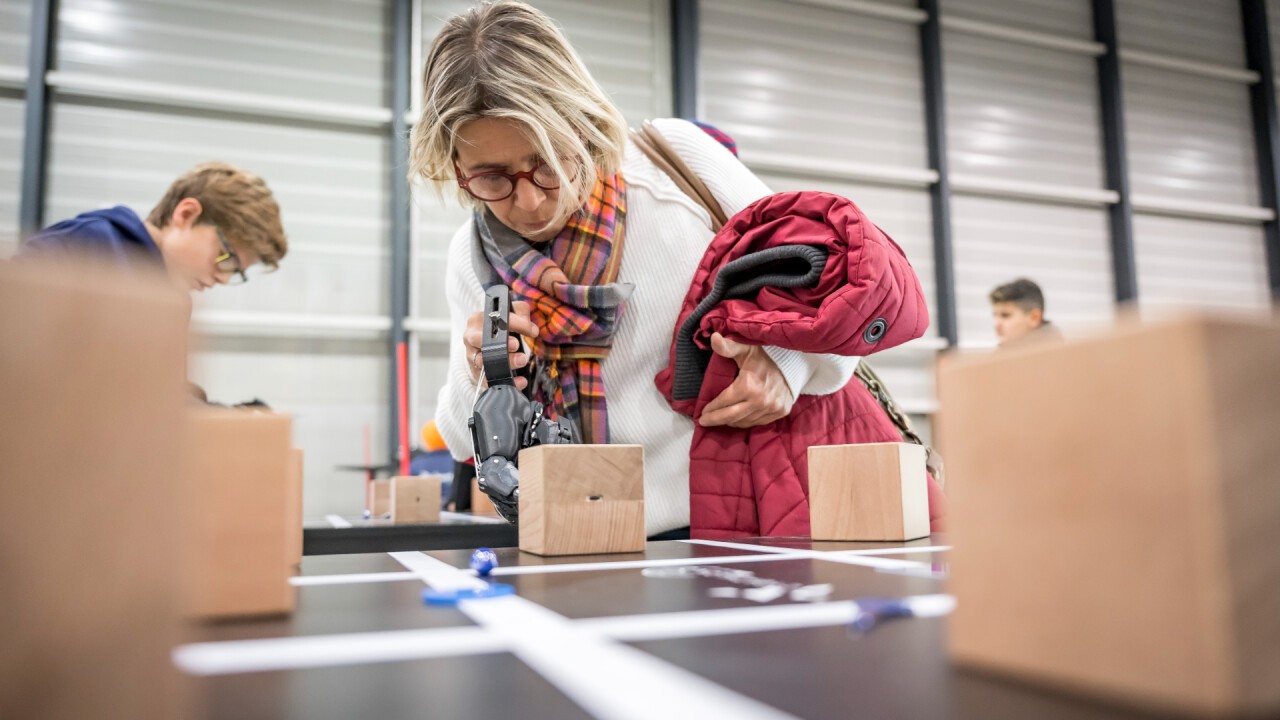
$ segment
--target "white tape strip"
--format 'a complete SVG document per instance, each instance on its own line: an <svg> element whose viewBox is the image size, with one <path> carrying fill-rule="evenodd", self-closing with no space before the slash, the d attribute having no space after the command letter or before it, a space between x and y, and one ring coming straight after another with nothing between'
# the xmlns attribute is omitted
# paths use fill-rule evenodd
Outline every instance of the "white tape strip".
<svg viewBox="0 0 1280 720"><path fill-rule="evenodd" d="M805 549L771 547L721 541L691 539L682 541L687 543L744 550L759 550L794 559L814 559L882 569L895 569L927 567L927 564L918 561L900 560L864 555L855 555Z"/></svg>
<svg viewBox="0 0 1280 720"><path fill-rule="evenodd" d="M851 623L857 613L857 605L851 601L823 603L803 603L710 610L597 618L579 621L583 625L615 639L630 642L712 636L739 633L759 632L818 627Z"/></svg>
<svg viewBox="0 0 1280 720"><path fill-rule="evenodd" d="M333 528L348 528L352 527L352 523L340 516L335 514L326 515L326 519Z"/></svg>
<svg viewBox="0 0 1280 720"><path fill-rule="evenodd" d="M609 562L552 564L544 565L510 566L495 568L491 573L495 575L515 575L572 572L620 570L670 566L680 566L714 564L730 564L784 560L785 556L769 554L756 554L740 556L716 556Z"/></svg>
<svg viewBox="0 0 1280 720"><path fill-rule="evenodd" d="M440 511L441 518L460 522L464 522L476 524L503 524L507 522L501 518L446 511Z"/></svg>
<svg viewBox="0 0 1280 720"><path fill-rule="evenodd" d="M182 670L193 675L213 675L376 663L497 652L509 649L502 638L477 627L453 628L282 638L192 644L178 647L172 653L173 662Z"/></svg>
<svg viewBox="0 0 1280 720"><path fill-rule="evenodd" d="M725 716L751 720L793 717L648 654L576 627L573 621L516 595L479 600L460 601L459 608L474 621L508 641L514 654L596 718L625 720L645 718ZM483 582L435 558L421 553L390 553L393 557L439 590L458 586L462 581Z"/></svg>
<svg viewBox="0 0 1280 720"><path fill-rule="evenodd" d="M688 539L678 541L685 543L741 550L747 550L764 553L799 555L811 553L812 551L804 549L788 548L721 541L697 539Z"/></svg>
<svg viewBox="0 0 1280 720"><path fill-rule="evenodd" d="M418 575L412 572L384 572L376 573L340 574L299 576L291 577L289 581L291 585L302 586L349 584L402 581L418 579Z"/></svg>
<svg viewBox="0 0 1280 720"><path fill-rule="evenodd" d="M939 545L935 546L883 548L860 550L826 551L830 554L845 555L886 555L942 552L951 550L953 546Z"/></svg>
<svg viewBox="0 0 1280 720"><path fill-rule="evenodd" d="M435 589L447 591L466 589L485 589L489 584L474 575L470 569L462 570L418 551L389 552L391 557L399 562L428 585Z"/></svg>

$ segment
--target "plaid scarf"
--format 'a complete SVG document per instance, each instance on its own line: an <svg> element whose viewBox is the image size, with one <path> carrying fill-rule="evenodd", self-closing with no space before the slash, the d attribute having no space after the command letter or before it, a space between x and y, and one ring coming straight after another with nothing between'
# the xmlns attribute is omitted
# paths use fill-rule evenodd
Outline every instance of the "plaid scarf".
<svg viewBox="0 0 1280 720"><path fill-rule="evenodd" d="M532 345L537 360L533 384L533 398L543 403L553 416L569 418L580 430L584 443L609 443L605 390L600 361L607 356L626 300L631 296L634 285L615 282L622 259L626 211L626 185L620 173L610 178L597 180L587 201L552 241L542 249L536 248L488 214L477 210L474 225L483 262L491 269L486 287L501 283L510 286L514 299L528 302L540 333Z"/></svg>

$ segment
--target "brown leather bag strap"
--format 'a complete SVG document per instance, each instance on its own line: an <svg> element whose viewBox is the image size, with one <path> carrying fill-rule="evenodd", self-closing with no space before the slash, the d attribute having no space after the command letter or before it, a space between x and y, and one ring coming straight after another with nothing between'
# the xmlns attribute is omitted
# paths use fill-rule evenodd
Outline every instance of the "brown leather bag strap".
<svg viewBox="0 0 1280 720"><path fill-rule="evenodd" d="M727 217L712 193L705 184L653 125L647 123L639 130L631 129L630 137L639 149L660 169L670 177L680 190L710 214L712 231L718 232L727 221Z"/></svg>

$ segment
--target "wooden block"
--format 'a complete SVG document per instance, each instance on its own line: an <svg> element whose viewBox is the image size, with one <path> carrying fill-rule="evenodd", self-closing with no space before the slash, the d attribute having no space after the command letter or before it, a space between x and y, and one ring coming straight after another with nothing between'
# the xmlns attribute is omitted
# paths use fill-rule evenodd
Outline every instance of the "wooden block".
<svg viewBox="0 0 1280 720"><path fill-rule="evenodd" d="M473 477L471 480L471 511L472 515L498 516L497 510L486 494L479 489L478 484L478 480Z"/></svg>
<svg viewBox="0 0 1280 720"><path fill-rule="evenodd" d="M191 411L192 443L186 467L192 486L187 508L194 541L186 606L192 616L204 618L285 613L294 609L296 594L287 579L293 574L287 563L290 533L289 508L291 456L291 419L285 415L252 411L208 408Z"/></svg>
<svg viewBox="0 0 1280 720"><path fill-rule="evenodd" d="M435 523L440 521L441 483L439 476L427 475L423 476L399 476L391 479L391 492L390 509L392 521L396 524L409 523Z"/></svg>
<svg viewBox="0 0 1280 720"><path fill-rule="evenodd" d="M374 480L371 484L373 497L372 506L372 517L376 519L381 518L391 511L391 479Z"/></svg>
<svg viewBox="0 0 1280 720"><path fill-rule="evenodd" d="M178 606L182 529L177 513L186 398L186 350L189 300L164 279L137 274L122 275L108 267L56 266L26 259L0 266L0 524L0 717L50 720L186 717L182 678L171 662L170 651L181 639Z"/></svg>
<svg viewBox="0 0 1280 720"><path fill-rule="evenodd" d="M950 653L958 662L1167 711L1223 714L1280 712L1280 496L1280 441L1280 325L1240 320L1185 319L1144 327L1124 327L1102 337L953 364L942 385L948 472L953 479L950 588L959 601L950 626Z"/></svg>
<svg viewBox="0 0 1280 720"><path fill-rule="evenodd" d="M290 464L286 500L286 521L288 525L288 541L286 547L286 563L288 567L295 568L301 564L303 545L303 509L304 455L301 449L295 448L290 451Z"/></svg>
<svg viewBox="0 0 1280 720"><path fill-rule="evenodd" d="M922 446L908 443L877 443L856 445L814 446L808 450L809 488L812 539L838 541L904 541L927 537L930 533L927 490L926 451Z"/></svg>
<svg viewBox="0 0 1280 720"><path fill-rule="evenodd" d="M519 546L522 551L543 555L564 555L639 552L645 547L643 447L638 445L539 445L520 451Z"/></svg>

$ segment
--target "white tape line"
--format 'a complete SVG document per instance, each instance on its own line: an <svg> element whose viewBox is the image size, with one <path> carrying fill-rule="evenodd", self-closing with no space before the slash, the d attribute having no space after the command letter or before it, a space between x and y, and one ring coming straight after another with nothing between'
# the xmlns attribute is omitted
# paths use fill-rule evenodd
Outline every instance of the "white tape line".
<svg viewBox="0 0 1280 720"><path fill-rule="evenodd" d="M182 670L193 675L213 675L390 662L498 652L508 650L508 644L500 637L478 627L451 628L266 639L191 644L175 648L172 654L173 662Z"/></svg>
<svg viewBox="0 0 1280 720"><path fill-rule="evenodd" d="M499 635L482 628L443 628L191 644L175 649L173 656L176 666L193 675L212 675L402 661L490 653L511 649L511 644ZM622 616L569 621L576 628L620 641L636 642L843 625L855 618L858 609L853 601L840 601ZM956 604L950 595L928 595L904 598L918 617L935 617L949 614Z"/></svg>
<svg viewBox="0 0 1280 720"><path fill-rule="evenodd" d="M782 548L721 541L691 539L682 541L687 543L745 550L759 550L794 559L814 559L882 569L896 569L926 567L927 564L917 561L899 560L871 556L793 548Z"/></svg>
<svg viewBox="0 0 1280 720"><path fill-rule="evenodd" d="M441 511L440 515L442 519L447 519L462 522L477 524L505 524L507 521L500 518L461 513L446 511Z"/></svg>
<svg viewBox="0 0 1280 720"><path fill-rule="evenodd" d="M391 557L399 562L428 585L438 590L449 591L464 589L485 589L489 584L474 575L470 569L462 570L418 551L389 552Z"/></svg>
<svg viewBox="0 0 1280 720"><path fill-rule="evenodd" d="M465 602L465 612L477 622L509 638L514 653L594 717L612 720L684 717L726 717L754 719L789 718L793 716L735 692L684 669L590 631L545 608L513 595L491 600Z"/></svg>
<svg viewBox="0 0 1280 720"><path fill-rule="evenodd" d="M290 584L296 586L330 585L404 581L418 579L418 575L412 572L383 572L381 573L366 573L296 576L289 579Z"/></svg>
<svg viewBox="0 0 1280 720"><path fill-rule="evenodd" d="M621 570L654 567L741 563L786 560L786 556L766 554L756 554L741 556L716 556L609 562L552 564L546 565L508 566L495 568L491 573L495 575L515 575L571 572Z"/></svg>
<svg viewBox="0 0 1280 720"><path fill-rule="evenodd" d="M731 717L753 720L793 717L638 650L576 627L573 621L517 595L460 602L458 608L472 620L510 642L511 651L594 717L610 720L681 717ZM464 581L484 583L465 572L424 553L389 553L392 557L420 576L424 582L438 589L457 587Z"/></svg>
<svg viewBox="0 0 1280 720"><path fill-rule="evenodd" d="M326 519L333 528L348 528L352 527L352 523L342 517L335 514L326 515Z"/></svg>
<svg viewBox="0 0 1280 720"><path fill-rule="evenodd" d="M888 555L922 553L932 553L943 552L951 550L953 546L939 545L937 546L905 547L883 548L860 550L827 551L831 554L844 555Z"/></svg>

